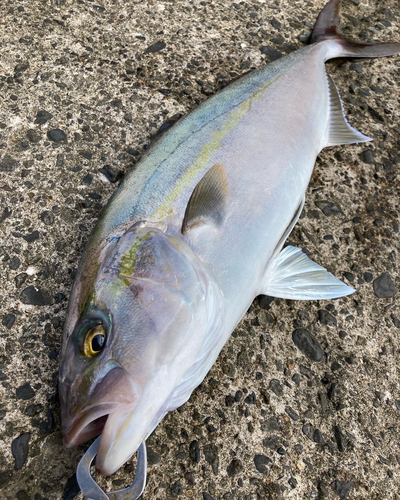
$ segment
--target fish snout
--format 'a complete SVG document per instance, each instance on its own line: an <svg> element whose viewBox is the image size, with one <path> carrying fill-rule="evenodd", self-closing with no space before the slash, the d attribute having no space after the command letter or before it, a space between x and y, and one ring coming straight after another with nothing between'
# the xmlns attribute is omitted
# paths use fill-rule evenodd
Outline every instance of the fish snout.
<svg viewBox="0 0 400 500"><path fill-rule="evenodd" d="M62 415L62 426L64 447L70 448L84 443L100 434L103 430L110 415L120 410L127 411L133 407L138 398L138 391L132 382L131 378L124 368L120 367L115 367L110 370L96 385L87 402L81 409L77 409L73 406L68 406L66 415Z"/></svg>

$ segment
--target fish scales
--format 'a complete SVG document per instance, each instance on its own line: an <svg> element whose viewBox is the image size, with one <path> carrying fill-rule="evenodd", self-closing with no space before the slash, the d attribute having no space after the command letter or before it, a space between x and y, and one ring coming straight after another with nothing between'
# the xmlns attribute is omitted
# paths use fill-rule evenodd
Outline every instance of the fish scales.
<svg viewBox="0 0 400 500"><path fill-rule="evenodd" d="M309 53L316 53L315 47L311 46L245 76L205 102L161 137L124 181L123 186L109 204L105 214L102 235L106 234L119 225L132 220L150 220L155 216L156 220L171 213L171 208L177 208L178 212L173 215L178 219L182 214L194 186L215 161L210 163L210 157L219 147L223 138L229 142L228 149L236 150L245 146L229 141L229 133L250 120L252 102L260 102L264 93L279 81L282 86L282 78L285 73L296 70L304 57L310 57ZM263 111L272 123L284 125L281 118L271 116L269 108ZM254 137L253 142L257 150L265 149L265 144L259 143L259 137ZM304 89L299 82L299 88L292 87L293 99ZM316 65L315 70L323 80L324 68ZM172 202L180 195L181 204L177 206ZM310 78L310 95L316 86ZM254 164L253 169L260 171L263 165ZM262 137L265 140L268 129L262 129ZM230 170L236 167L236 162L226 166ZM294 115L286 115L287 122ZM268 127L268 122L261 125Z"/></svg>
<svg viewBox="0 0 400 500"><path fill-rule="evenodd" d="M212 165L220 161L227 167L233 202L237 200L236 206L232 207L231 222L220 250L214 246L209 256L203 250L203 241L197 245L202 259L210 266L213 256L227 265L226 259L232 240L240 247L241 243L237 238L236 224L243 224L242 238L244 246L252 238L251 248L262 253L261 260L266 261L271 257L267 247L274 248L282 235L273 228L267 233L263 230L265 222L274 212L280 224L282 215L287 226L309 181L316 155L320 151L328 117L328 103L325 70L320 61L324 51L311 45L245 76L205 102L161 137L124 181L115 195L110 201L86 251L86 260L95 259L99 248L99 241L103 241L121 226L143 220L158 220L166 218L176 229L180 229L187 202L197 182ZM300 113L295 124L300 133L298 141L303 141L305 157L300 158L296 140L292 142L287 131L293 121L293 102L304 96L305 89L311 104L306 114ZM255 228L261 241L255 241L256 234L247 234L248 219L242 211L242 196L248 202L255 201L254 206L249 207L253 214L258 214L260 227L251 223L250 232ZM295 175L285 179L297 187L293 195L289 192L290 186L284 187L277 184L282 178L282 171L288 169L295 171ZM271 103L282 95L281 88L286 82L292 99L280 98L277 114L271 113ZM280 196L284 196L289 209L285 214L276 213L274 208ZM289 139L284 148L277 142L276 133L285 133ZM312 60L312 71L301 70L305 60ZM309 87L299 78L299 71L306 74ZM308 135L315 136L316 144L310 144ZM322 83L322 92L315 89ZM247 269L242 272L251 279ZM251 269L251 276L259 270ZM226 269L222 269L221 275L226 275ZM293 86L293 73L297 77ZM213 272L219 273L219 265ZM323 134L319 127L323 123ZM304 126L308 120L309 128Z"/></svg>

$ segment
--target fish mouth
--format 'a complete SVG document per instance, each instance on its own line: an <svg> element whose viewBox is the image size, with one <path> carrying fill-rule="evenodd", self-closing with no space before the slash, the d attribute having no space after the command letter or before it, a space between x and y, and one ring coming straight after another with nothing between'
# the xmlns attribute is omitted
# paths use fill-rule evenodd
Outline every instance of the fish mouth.
<svg viewBox="0 0 400 500"><path fill-rule="evenodd" d="M97 472L103 475L110 475L115 472L114 468L110 469L109 466L104 466L104 461L114 443L116 435L123 424L126 418L132 410L133 405L129 405L117 403L108 403L103 405L99 408L97 407L87 410L73 422L68 431L64 436L64 447L71 448L80 445L93 438L101 434L100 445L96 461L96 468Z"/></svg>
<svg viewBox="0 0 400 500"><path fill-rule="evenodd" d="M122 405L119 403L106 403L94 408L88 409L72 423L68 431L64 435L63 441L66 448L71 448L82 444L102 433L106 425L109 415L122 408L126 409L128 405Z"/></svg>
<svg viewBox="0 0 400 500"><path fill-rule="evenodd" d="M68 448L74 447L80 445L104 432L108 435L113 432L111 428L115 425L119 425L123 418L127 413L131 412L137 403L138 397L140 392L125 370L121 367L114 367L98 383L85 406L79 409L68 409L68 405L63 405L68 413L63 420L63 424L64 446ZM74 418L68 417L71 410L75 413ZM112 415L113 418L108 418Z"/></svg>

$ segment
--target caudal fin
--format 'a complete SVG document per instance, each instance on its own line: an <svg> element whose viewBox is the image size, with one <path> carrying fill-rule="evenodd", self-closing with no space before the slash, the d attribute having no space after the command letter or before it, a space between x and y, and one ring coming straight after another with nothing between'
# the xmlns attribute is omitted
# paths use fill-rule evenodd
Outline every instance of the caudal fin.
<svg viewBox="0 0 400 500"><path fill-rule="evenodd" d="M328 53L328 59L339 57L352 57L369 58L389 56L400 52L400 43L385 43L367 44L350 41L343 37L340 26L339 7L340 0L330 0L325 6L318 17L311 38L311 43L316 43L329 39L337 42Z"/></svg>

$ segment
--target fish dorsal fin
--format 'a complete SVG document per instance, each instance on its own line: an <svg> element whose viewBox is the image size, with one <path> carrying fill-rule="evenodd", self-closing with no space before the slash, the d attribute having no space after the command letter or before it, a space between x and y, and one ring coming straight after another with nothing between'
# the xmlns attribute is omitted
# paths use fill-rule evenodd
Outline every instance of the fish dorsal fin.
<svg viewBox="0 0 400 500"><path fill-rule="evenodd" d="M262 287L261 294L288 299L301 300L314 300L331 299L346 296L355 291L335 277L324 268L320 266L307 257L301 249L292 246L288 246L272 259L268 266Z"/></svg>
<svg viewBox="0 0 400 500"><path fill-rule="evenodd" d="M328 129L327 146L347 144L372 141L372 139L364 135L351 126L346 118L341 98L334 82L327 72L328 87L329 89L329 99L330 115Z"/></svg>
<svg viewBox="0 0 400 500"><path fill-rule="evenodd" d="M184 234L193 227L205 222L211 221L217 225L221 224L225 215L230 193L227 173L225 167L222 163L217 163L212 166L198 183L193 192L188 203L182 225L182 233Z"/></svg>

